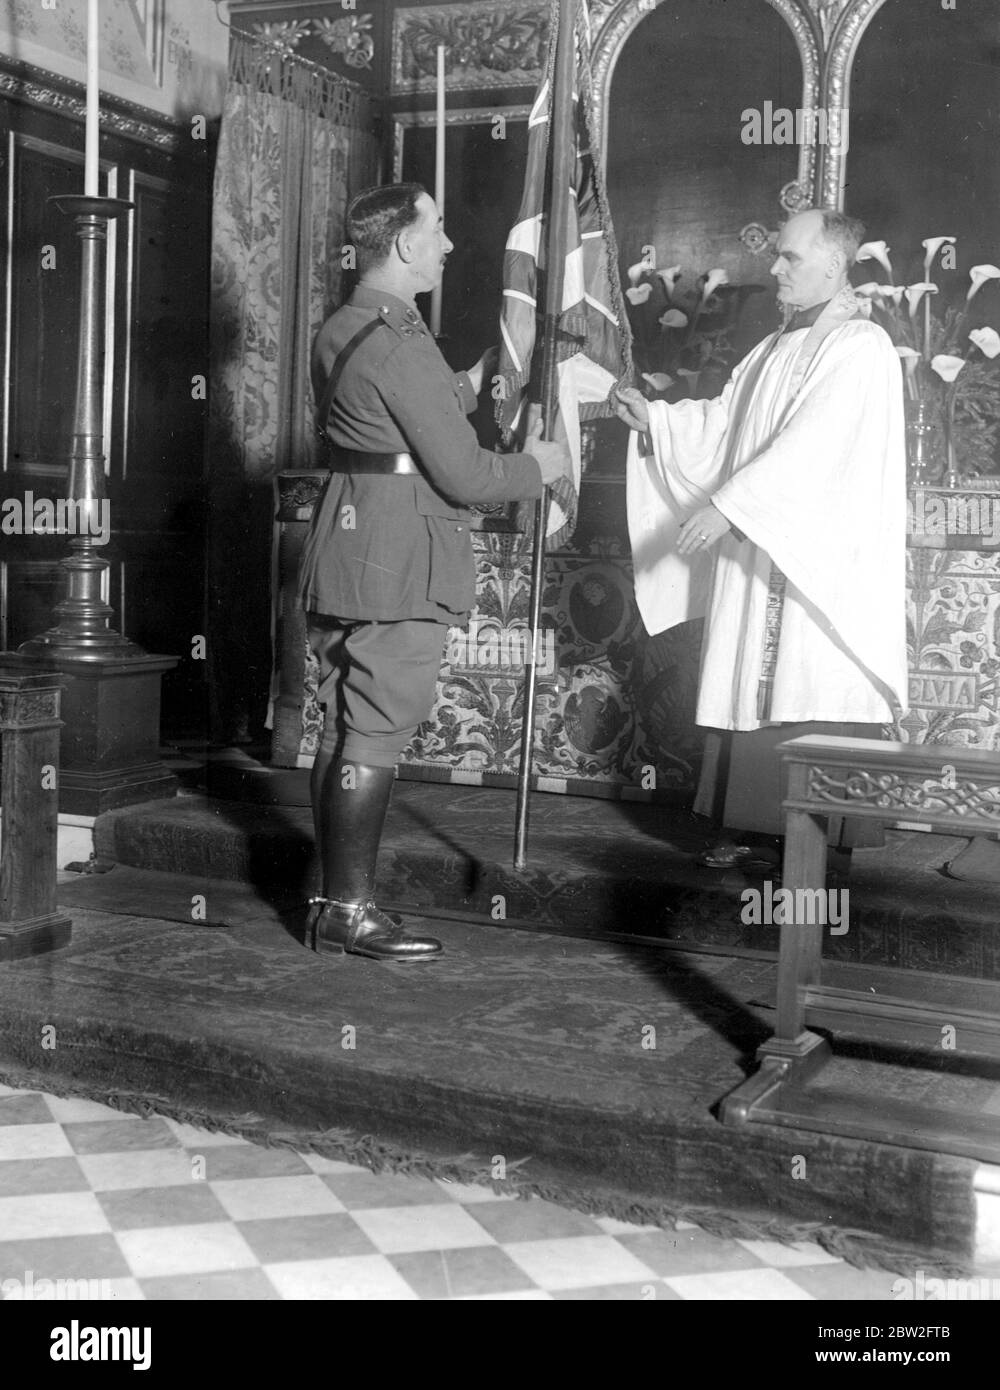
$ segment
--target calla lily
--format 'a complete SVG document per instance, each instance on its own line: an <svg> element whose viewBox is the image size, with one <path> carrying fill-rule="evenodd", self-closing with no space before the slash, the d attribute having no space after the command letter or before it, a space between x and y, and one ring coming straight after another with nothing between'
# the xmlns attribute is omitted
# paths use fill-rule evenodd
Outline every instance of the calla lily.
<svg viewBox="0 0 1000 1390"><path fill-rule="evenodd" d="M915 362L920 359L921 355L917 350L904 345L897 345L895 349L899 357L909 364L911 360Z"/></svg>
<svg viewBox="0 0 1000 1390"><path fill-rule="evenodd" d="M888 276L892 277L892 270L888 255L889 248L884 241L872 241L862 245L856 254L856 261L875 260L884 268Z"/></svg>
<svg viewBox="0 0 1000 1390"><path fill-rule="evenodd" d="M1000 269L992 263L973 267L970 271L971 286L967 294L967 302L971 300L986 281L993 279L1000 279Z"/></svg>
<svg viewBox="0 0 1000 1390"><path fill-rule="evenodd" d="M956 356L945 354L939 354L932 359L930 364L932 369L940 376L942 380L948 383L954 382L959 373L966 364L964 359Z"/></svg>
<svg viewBox="0 0 1000 1390"><path fill-rule="evenodd" d="M665 390L673 384L673 378L664 373L656 372L658 373L642 373L642 379L649 383L652 388L657 391L661 391Z"/></svg>
<svg viewBox="0 0 1000 1390"><path fill-rule="evenodd" d="M957 239L952 236L943 236L923 240L922 244L926 251L924 264L925 278L929 278L931 267L942 245L946 243L955 244Z"/></svg>
<svg viewBox="0 0 1000 1390"><path fill-rule="evenodd" d="M631 285L636 286L641 279L643 275L653 271L653 263L647 256L627 269L627 277Z"/></svg>
<svg viewBox="0 0 1000 1390"><path fill-rule="evenodd" d="M660 316L658 322L665 328L677 328L684 327L689 323L688 316L676 308L672 308L667 310L664 314Z"/></svg>
<svg viewBox="0 0 1000 1390"><path fill-rule="evenodd" d="M891 299L898 308L905 292L905 287L873 282L868 282L863 285L854 288L854 294L885 300Z"/></svg>
<svg viewBox="0 0 1000 1390"><path fill-rule="evenodd" d="M682 268L679 264L657 272L656 273L661 280L668 298L672 298L673 292L676 286L677 282L681 277Z"/></svg>
<svg viewBox="0 0 1000 1390"><path fill-rule="evenodd" d="M648 282L643 284L630 286L626 290L626 295L630 303L634 305L639 305L645 303L649 298L652 292L652 286Z"/></svg>
<svg viewBox="0 0 1000 1390"><path fill-rule="evenodd" d="M723 268L716 268L708 272L702 292L702 303L706 302L718 287L729 283L728 273Z"/></svg>
<svg viewBox="0 0 1000 1390"><path fill-rule="evenodd" d="M969 338L980 350L985 356L992 359L1000 355L1000 335L992 326L970 331Z"/></svg>
<svg viewBox="0 0 1000 1390"><path fill-rule="evenodd" d="M934 284L927 282L918 282L906 287L904 292L909 306L910 317L914 317L925 293L937 293L938 287Z"/></svg>

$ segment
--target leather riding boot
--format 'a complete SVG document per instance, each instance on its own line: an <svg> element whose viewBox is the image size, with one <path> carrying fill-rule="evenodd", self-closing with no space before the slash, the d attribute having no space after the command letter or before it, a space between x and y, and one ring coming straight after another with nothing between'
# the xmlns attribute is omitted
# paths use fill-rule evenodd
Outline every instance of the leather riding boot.
<svg viewBox="0 0 1000 1390"><path fill-rule="evenodd" d="M379 845L394 780L394 769L337 760L332 761L324 777L316 814L323 868L324 896L313 899L307 923L307 938L315 951L337 953L343 951L385 961L410 962L433 958L441 953L441 943L434 938L411 937L400 924L377 907L373 898Z"/></svg>

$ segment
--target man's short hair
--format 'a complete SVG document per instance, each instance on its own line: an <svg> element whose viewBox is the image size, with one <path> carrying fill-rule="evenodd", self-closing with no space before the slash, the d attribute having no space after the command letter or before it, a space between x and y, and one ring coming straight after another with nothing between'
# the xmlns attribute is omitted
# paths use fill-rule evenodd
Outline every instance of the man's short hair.
<svg viewBox="0 0 1000 1390"><path fill-rule="evenodd" d="M841 212L829 209L822 209L822 235L825 241L843 252L848 267L854 264L857 251L864 242L866 229L862 222Z"/></svg>
<svg viewBox="0 0 1000 1390"><path fill-rule="evenodd" d="M418 220L417 201L427 190L420 184L413 181L369 188L356 195L348 207L346 219L346 232L348 244L353 245L356 252L356 266L359 274L385 262L399 233Z"/></svg>

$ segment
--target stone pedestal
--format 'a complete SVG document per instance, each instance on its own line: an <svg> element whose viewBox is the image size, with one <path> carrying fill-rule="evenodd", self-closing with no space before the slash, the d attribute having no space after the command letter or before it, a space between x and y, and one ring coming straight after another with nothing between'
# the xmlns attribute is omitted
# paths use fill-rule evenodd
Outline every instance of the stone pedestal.
<svg viewBox="0 0 1000 1390"><path fill-rule="evenodd" d="M0 850L0 962L37 954L69 943L72 921L56 911L57 837L61 677L56 673L7 656L0 661L0 739L3 743L0 794L3 816Z"/></svg>
<svg viewBox="0 0 1000 1390"><path fill-rule="evenodd" d="M178 781L159 759L161 675L176 666L178 657L143 654L83 660L55 654L43 658L47 667L56 670L64 681L62 763L58 811L95 817L106 811L176 794Z"/></svg>

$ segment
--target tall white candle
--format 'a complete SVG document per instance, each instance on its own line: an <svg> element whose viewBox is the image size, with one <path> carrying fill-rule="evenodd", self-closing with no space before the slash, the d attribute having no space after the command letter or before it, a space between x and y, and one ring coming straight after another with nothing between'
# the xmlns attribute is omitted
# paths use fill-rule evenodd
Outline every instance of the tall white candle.
<svg viewBox="0 0 1000 1390"><path fill-rule="evenodd" d="M435 201L439 214L443 219L445 212L445 46L439 44L437 48L436 129L435 162ZM441 330L442 287L439 283L432 291L431 308L431 328L434 335L439 337Z"/></svg>
<svg viewBox="0 0 1000 1390"><path fill-rule="evenodd" d="M97 196L99 191L99 29L98 0L88 0L86 67L85 173L84 190L86 196Z"/></svg>

